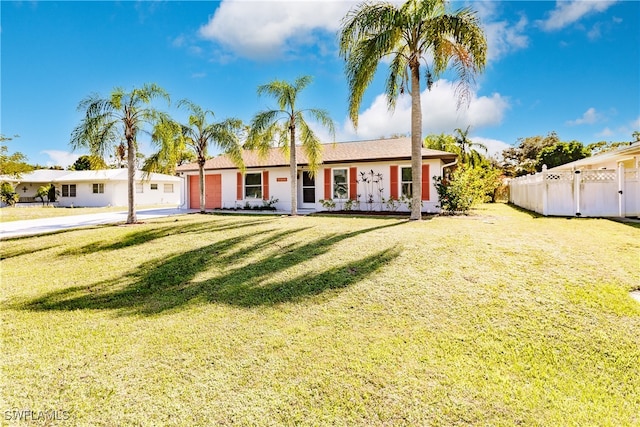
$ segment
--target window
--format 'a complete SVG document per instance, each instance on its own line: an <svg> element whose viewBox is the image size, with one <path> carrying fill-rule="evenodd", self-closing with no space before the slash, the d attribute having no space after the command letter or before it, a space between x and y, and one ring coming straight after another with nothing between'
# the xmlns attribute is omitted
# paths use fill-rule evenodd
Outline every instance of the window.
<svg viewBox="0 0 640 427"><path fill-rule="evenodd" d="M348 173L347 169L333 169L333 199L348 199Z"/></svg>
<svg viewBox="0 0 640 427"><path fill-rule="evenodd" d="M253 198L262 199L262 173L247 173L245 176L245 198Z"/></svg>
<svg viewBox="0 0 640 427"><path fill-rule="evenodd" d="M143 193L143 183L137 183L135 184L136 188L136 193Z"/></svg>
<svg viewBox="0 0 640 427"><path fill-rule="evenodd" d="M153 183L151 184L150 185L150 189L153 190L158 190L158 185L157 183ZM165 192L167 192L166 190Z"/></svg>
<svg viewBox="0 0 640 427"><path fill-rule="evenodd" d="M63 184L62 187L62 197L76 197L76 185L74 184Z"/></svg>
<svg viewBox="0 0 640 427"><path fill-rule="evenodd" d="M164 193L174 193L173 184L164 184ZM152 190L153 188L153 183L152 185ZM157 183L156 185L156 190L157 188Z"/></svg>
<svg viewBox="0 0 640 427"><path fill-rule="evenodd" d="M102 183L94 183L93 186L93 194L103 194L104 192L104 184Z"/></svg>
<svg viewBox="0 0 640 427"><path fill-rule="evenodd" d="M401 167L401 195L407 197L412 197L412 171L411 167Z"/></svg>

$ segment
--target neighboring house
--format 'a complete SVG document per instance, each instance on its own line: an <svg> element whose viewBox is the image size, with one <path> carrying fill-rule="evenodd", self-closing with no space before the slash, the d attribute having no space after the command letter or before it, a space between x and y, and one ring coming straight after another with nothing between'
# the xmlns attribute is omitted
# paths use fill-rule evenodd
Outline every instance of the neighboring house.
<svg viewBox="0 0 640 427"><path fill-rule="evenodd" d="M525 176L513 179L510 183L510 202L522 207L544 215L555 216L622 217L633 217L640 216L640 141L629 146L555 167L534 175Z"/></svg>
<svg viewBox="0 0 640 427"><path fill-rule="evenodd" d="M22 174L20 178L2 176L0 180L12 183L20 197L19 202L36 202L40 200L35 197L38 188L44 185L53 184L57 191L57 201L59 206L92 207L115 206L127 206L128 202L127 191L127 169L108 169L106 170L68 171L52 170L38 170L28 173ZM153 173L147 176L141 171L136 171L136 205L168 204L176 206L182 204L182 179L175 176Z"/></svg>
<svg viewBox="0 0 640 427"><path fill-rule="evenodd" d="M411 196L411 142L409 138L397 138L354 142L323 144L322 163L315 176L309 171L308 162L301 148L297 147L298 169L298 208L304 211L320 211L328 209L330 199L335 205L335 209L392 210L407 211L408 205L397 200ZM257 152L245 150L243 154L246 170L244 174L224 155L208 160L205 164L205 205L207 209L231 209L265 204L268 200L278 200L274 207L281 211L289 211L291 203L289 162L281 148L271 148L265 157L260 157ZM423 212L439 212L439 203L432 177L441 177L443 168L455 164L456 154L422 148L423 191L422 189ZM184 188L186 207L199 208L198 164L192 163L177 167L178 172L185 177Z"/></svg>

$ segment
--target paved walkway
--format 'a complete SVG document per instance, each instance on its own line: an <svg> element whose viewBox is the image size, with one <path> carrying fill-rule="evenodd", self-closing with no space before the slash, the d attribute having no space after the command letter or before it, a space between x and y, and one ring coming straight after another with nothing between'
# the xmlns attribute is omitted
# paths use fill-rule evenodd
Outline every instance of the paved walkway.
<svg viewBox="0 0 640 427"><path fill-rule="evenodd" d="M87 226L122 222L126 222L127 214L126 210L121 212L111 212L57 217L18 221L4 222L0 223L0 239L54 232L66 229ZM162 208L160 209L151 209L137 210L137 217L138 221L144 221L149 219L189 213L198 211L193 209Z"/></svg>

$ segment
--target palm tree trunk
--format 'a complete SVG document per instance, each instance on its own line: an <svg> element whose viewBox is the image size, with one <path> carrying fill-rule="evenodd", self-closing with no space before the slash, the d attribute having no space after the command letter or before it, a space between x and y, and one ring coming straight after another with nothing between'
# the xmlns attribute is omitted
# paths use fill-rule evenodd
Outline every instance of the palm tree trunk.
<svg viewBox="0 0 640 427"><path fill-rule="evenodd" d="M204 168L204 161L198 160L199 170L199 197L200 213L206 213L205 206L205 191Z"/></svg>
<svg viewBox="0 0 640 427"><path fill-rule="evenodd" d="M127 142L128 185L128 214L126 224L133 224L137 222L135 207L135 174L136 170L135 165L135 144L132 139L128 139Z"/></svg>
<svg viewBox="0 0 640 427"><path fill-rule="evenodd" d="M420 94L420 65L418 60L413 60L410 65L411 73L411 98L412 102L411 119L411 154L412 176L412 193L411 220L421 220L422 196L422 134L421 130L422 124L422 116Z"/></svg>
<svg viewBox="0 0 640 427"><path fill-rule="evenodd" d="M297 163L296 156L295 133L295 126L291 125L290 128L290 164L291 186L291 216L297 216Z"/></svg>

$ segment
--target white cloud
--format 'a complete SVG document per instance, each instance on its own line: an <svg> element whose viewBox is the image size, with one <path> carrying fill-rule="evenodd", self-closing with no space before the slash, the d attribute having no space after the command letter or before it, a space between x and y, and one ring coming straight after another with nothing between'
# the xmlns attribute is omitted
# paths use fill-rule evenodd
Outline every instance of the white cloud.
<svg viewBox="0 0 640 427"><path fill-rule="evenodd" d="M552 31L559 30L573 23L578 21L583 17L594 12L603 12L619 0L601 0L597 1L577 0L567 1L557 0L555 9L550 12L546 20L537 21L538 25L545 31Z"/></svg>
<svg viewBox="0 0 640 427"><path fill-rule="evenodd" d="M573 120L567 121L566 124L571 126L587 124L593 124L599 121L603 116L594 109L596 108L590 107L580 118Z"/></svg>
<svg viewBox="0 0 640 427"><path fill-rule="evenodd" d="M58 150L44 150L39 153L48 155L51 160L46 162L46 166L61 166L64 168L66 168L74 163L78 158L81 154L69 152Z"/></svg>
<svg viewBox="0 0 640 427"><path fill-rule="evenodd" d="M605 127L602 131L596 134L596 136L601 137L610 137L614 135L616 133L608 127Z"/></svg>
<svg viewBox="0 0 640 427"><path fill-rule="evenodd" d="M262 58L280 55L296 46L313 44L316 40L316 30L324 30L335 33L339 28L342 18L355 3L347 1L292 1L288 2L227 0L222 2L207 24L200 28L200 35L206 39L215 41L239 55L250 58Z"/></svg>
<svg viewBox="0 0 640 427"><path fill-rule="evenodd" d="M512 145L500 140L493 139L481 137L470 137L472 142L477 143L481 143L487 147L487 153L489 157L499 157L504 150L508 148L512 148Z"/></svg>
<svg viewBox="0 0 640 427"><path fill-rule="evenodd" d="M597 39L601 37L601 25L600 23L596 23L593 27L592 29L587 32L587 37L592 41Z"/></svg>
<svg viewBox="0 0 640 427"><path fill-rule="evenodd" d="M529 37L524 33L528 23L526 16L522 15L520 19L514 26L505 21L490 22L484 25L488 48L487 57L488 61L496 60L511 52L529 47Z"/></svg>
<svg viewBox="0 0 640 427"><path fill-rule="evenodd" d="M224 0L209 21L199 29L200 37L217 42L225 48L240 56L253 59L271 58L288 52L295 51L296 47L313 45L317 47L320 54L326 54L333 51L319 40L318 31L325 31L333 37L340 27L340 23L349 10L359 3L355 1L333 1L305 0L274 2L270 0L249 1L243 0ZM523 17L514 26L504 21L487 23L485 27L489 48L489 60L497 59L512 51L527 47L530 39L523 33L528 23L527 18ZM474 9L478 10L480 16L489 16L495 13L494 1L474 3ZM172 43L177 46L185 41L179 37ZM403 3L395 0L391 3Z"/></svg>
<svg viewBox="0 0 640 427"><path fill-rule="evenodd" d="M431 91L426 90L421 93L423 120L423 134L447 132L451 133L456 128L465 128L470 125L474 129L500 124L509 105L508 100L496 92L490 96L477 96L476 92L471 92L469 105L457 106L456 85L446 80L439 80L434 85ZM359 116L359 125L356 133L351 122L347 118L337 132L336 140L340 141L360 139L377 138L394 134L405 134L410 132L411 110L411 100L408 93L399 97L394 112L388 110L386 95L380 94L375 99Z"/></svg>

